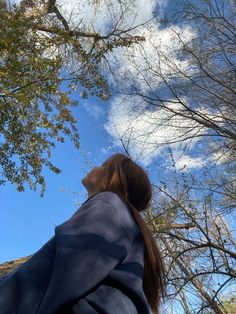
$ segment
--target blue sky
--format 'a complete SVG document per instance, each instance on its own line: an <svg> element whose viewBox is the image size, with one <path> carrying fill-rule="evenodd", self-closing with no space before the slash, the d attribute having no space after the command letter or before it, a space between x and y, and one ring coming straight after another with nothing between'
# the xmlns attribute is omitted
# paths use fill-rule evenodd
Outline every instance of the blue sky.
<svg viewBox="0 0 236 314"><path fill-rule="evenodd" d="M56 174L45 167L43 169L43 174L46 180L46 190L44 196L40 198L40 185L36 191L30 190L27 184L25 184L25 192L20 192L16 190L16 186L10 183L1 186L0 193L0 263L8 261L35 253L37 250L53 236L55 227L69 218L80 206L87 199L87 192L81 181L84 176L91 170L91 166L99 165L109 156L117 151L123 151L121 147L114 146L113 138L107 132L104 126L107 121L108 113L110 102L102 102L94 97L87 100L80 100L80 105L71 109L77 120L78 129L80 136L80 150L75 149L72 142L67 137L64 143L58 142L52 153L50 161L55 165L61 169L61 174ZM157 181L157 166L153 164L153 169L149 176ZM139 160L140 164L145 168L141 160Z"/></svg>
<svg viewBox="0 0 236 314"><path fill-rule="evenodd" d="M115 98L109 102L101 102L95 97L85 100L79 99L79 107L72 107L72 111L77 120L77 124L80 136L80 149L76 150L73 145L68 139L63 143L58 142L50 160L53 164L61 169L61 173L57 175L46 168L43 169L43 174L46 179L46 191L42 199L40 196L40 185L37 191L32 191L25 184L25 192L18 192L15 185L10 183L0 186L0 235L1 239L0 246L0 263L31 254L35 253L54 233L55 226L61 223L70 217L73 213L87 198L87 192L81 182L82 178L91 170L85 159L89 159L93 166L101 164L110 154L123 149L117 146L117 139L113 132L109 133L104 125L110 115L110 109L117 99ZM137 22L141 22L149 19L152 15L152 11L158 2L151 0L145 3L141 0L137 1L138 9L143 8L138 17ZM118 131L122 132L122 123L124 118L124 114L118 115L117 109L113 108L115 115L109 122L109 127L114 123L118 126ZM96 19L97 27L103 28L104 19ZM135 123L142 132L142 126L139 121L134 121ZM157 169L150 174L155 178ZM144 156L149 156L148 152L144 150ZM89 21L90 16L87 11L86 17ZM160 6L164 6L164 2L160 0ZM156 156L151 154L149 161ZM126 104L124 101L124 105L118 107L125 108ZM138 143L134 143L135 148ZM139 151L139 146L136 152Z"/></svg>
<svg viewBox="0 0 236 314"><path fill-rule="evenodd" d="M32 191L26 186L25 192L18 192L15 186L9 183L0 187L0 263L33 254L54 235L54 228L69 218L87 198L87 192L80 181L91 169L86 162L87 157L92 166L100 165L108 156L123 148L116 146L117 137L111 127L114 122L120 134L132 125L132 130L136 136L139 132L144 135L140 137L140 142L135 140L131 142L133 156L140 155L144 157L138 160L144 168L150 161L149 173L153 183L157 183L163 179L166 183L171 177L173 182L173 171L164 167L171 164L170 156L162 149L161 142L174 139L182 135L179 125L183 126L183 131L191 125L191 121L174 118L170 129L168 114L155 109L148 111L146 115L135 116L133 104L138 103L138 99L134 97L129 100L123 100L119 96L115 96L108 102L101 102L95 98L84 100L79 99L79 106L71 109L77 121L80 138L80 149L76 150L68 139L63 143L57 143L50 160L53 164L62 170L58 175L44 167L43 173L46 179L46 191L43 198L40 197L40 186L37 191ZM201 155L205 148L204 144L197 141L187 142L188 148L182 157L183 152L181 146L175 145L174 156L177 160L178 169L180 174L185 163L200 175L202 162L209 164L206 154ZM165 45L170 45L170 50L175 48L175 39L172 33L165 29L160 30L156 25L151 25L151 30L142 29L142 33L149 38L144 45L148 56L151 61L156 52L152 48L152 43L158 43L160 39L164 41L162 46L166 49ZM124 56L118 52L117 56L120 61L120 74L126 76L128 71L127 85L132 79L138 84L138 73L127 62ZM175 5L180 2L159 1L160 5L165 12L164 16L168 18L171 11L175 9ZM150 119L167 121L155 131L153 127L152 135L146 140L145 135L152 130L147 117L150 113ZM150 0L138 0L140 7L144 2L149 3L142 12L143 16L139 19L149 19L154 1ZM194 35L194 30L185 27L181 30L187 39ZM149 91L141 79L139 88L145 93ZM157 78L150 76L150 83L158 84ZM131 116L127 116L127 108L131 108ZM140 67L146 68L146 63L139 63ZM104 126L108 122L109 133ZM168 2L168 10L164 7ZM142 164L145 156L146 162ZM102 26L102 20L98 26ZM183 61L182 65L184 69L185 65ZM114 113L113 118L110 111Z"/></svg>
<svg viewBox="0 0 236 314"><path fill-rule="evenodd" d="M18 192L15 186L9 183L1 187L0 192L0 263L34 253L53 235L55 226L61 223L70 217L73 213L87 198L87 192L81 182L82 178L91 170L89 165L84 161L87 157L91 164L95 166L100 164L109 154L109 149L111 142L103 127L103 123L106 118L107 103L101 103L97 100L92 99L90 100L83 100L78 107L73 108L74 115L78 120L78 128L80 135L81 150L76 150L68 138L64 143L57 143L56 147L52 152L51 162L61 169L61 174L56 174L46 168L43 169L43 173L46 179L46 191L43 198L40 197L40 185L37 191L31 191L25 184L25 192Z"/></svg>

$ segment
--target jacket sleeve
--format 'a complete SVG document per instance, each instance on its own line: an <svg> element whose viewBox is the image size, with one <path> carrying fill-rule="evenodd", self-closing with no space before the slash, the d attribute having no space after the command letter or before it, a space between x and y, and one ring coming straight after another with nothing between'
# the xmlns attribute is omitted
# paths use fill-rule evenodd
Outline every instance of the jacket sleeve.
<svg viewBox="0 0 236 314"><path fill-rule="evenodd" d="M67 304L72 304L85 296L105 278L118 264L124 260L128 253L130 242L123 227L119 216L123 214L108 200L106 193L99 193L92 198L87 202L86 206L68 220L55 228L56 246L56 254L54 267L49 285L36 314L52 314Z"/></svg>
<svg viewBox="0 0 236 314"><path fill-rule="evenodd" d="M21 264L16 268L2 276L0 276L0 314L6 314L14 313L23 314L31 314L35 313L46 290L50 279L54 264L55 252L55 237L52 237L49 241L42 246L36 253L25 262Z"/></svg>

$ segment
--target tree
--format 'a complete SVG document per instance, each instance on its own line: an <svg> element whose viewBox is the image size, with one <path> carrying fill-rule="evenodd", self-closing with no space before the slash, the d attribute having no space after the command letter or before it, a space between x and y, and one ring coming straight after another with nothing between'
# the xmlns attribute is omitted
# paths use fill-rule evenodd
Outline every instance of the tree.
<svg viewBox="0 0 236 314"><path fill-rule="evenodd" d="M65 136L69 136L78 150L79 146L79 136L75 118L71 111L71 106L77 106L79 97L86 98L88 94L96 96L105 101L110 97L111 93L109 89L107 80L102 72L101 60L107 51L111 52L121 46L129 46L145 39L140 36L132 36L132 29L138 27L127 24L124 26L125 15L131 2L118 2L118 7L114 12L110 11L110 18L107 13L109 25L104 33L100 33L90 26L78 19L78 15L64 16L61 12L64 8L58 6L55 0L42 1L34 0L23 0L17 5L8 5L6 1L0 0L0 47L1 51L0 64L0 164L1 171L0 185L8 181L16 185L18 191L24 191L24 183L28 183L31 189L35 190L38 184L42 186L41 195L42 197L47 186L42 173L42 167L46 166L57 174L61 170L50 162L51 150L57 141L64 142ZM96 11L103 2L89 1L91 7ZM115 5L113 0L106 2L110 9ZM76 101L72 96L72 92L77 95Z"/></svg>
<svg viewBox="0 0 236 314"><path fill-rule="evenodd" d="M170 173L165 172L165 180L153 181L154 199L152 205L143 215L161 247L166 262L170 304L174 312L178 304L184 313L225 313L225 308L221 306L226 289L235 288L236 245L234 220L235 216L235 98L235 8L232 1L203 1L197 3L185 1L186 5L178 15L157 25L162 29L157 31L156 24L143 27L142 32L148 40L134 46L123 46L118 48L119 55L111 54L108 50L103 57L103 65L108 64L113 81L122 98L117 101L119 106L115 107L115 117L123 104L127 105L124 111L126 120L122 129L116 128L121 144L129 155L133 155L131 148L135 145L139 148L140 158L151 150L158 153L159 161L155 164L160 174L165 165L161 164L161 160L169 160L171 167ZM180 166L177 155L191 154L201 156L201 167L197 168L197 173L191 170L190 159ZM165 35L169 38L169 42L164 41ZM147 127L141 128L146 120Z"/></svg>
<svg viewBox="0 0 236 314"><path fill-rule="evenodd" d="M208 183L199 181L190 174L181 174L177 169L171 183L167 181L153 183L153 189L154 195L152 206L144 212L143 217L160 246L166 265L166 273L168 285L168 298L165 305L165 313L183 313L176 309L179 302L184 313L208 313L211 309L215 313L226 314L221 301L224 294L224 289L234 285L236 274L235 268L236 258L236 243L232 235L231 225L228 224L219 210L216 199L217 195L212 195L211 188ZM0 276L19 266L22 263L27 261L31 256L27 256L13 261L9 261L0 265Z"/></svg>
<svg viewBox="0 0 236 314"><path fill-rule="evenodd" d="M209 167L205 173L205 177L198 178L189 173L180 173L176 168L174 177L172 173L172 182L162 182L153 184L155 193L153 208L146 215L147 221L161 246L164 253L167 266L167 274L170 300L179 300L185 313L209 313L210 308L216 313L226 313L219 303L225 290L235 286L236 273L235 271L236 255L236 243L233 232L233 221L229 223L228 217L222 214L220 210L217 193L213 193L208 179ZM174 302L173 310L177 304Z"/></svg>
<svg viewBox="0 0 236 314"><path fill-rule="evenodd" d="M179 12L174 12L168 19L161 22L157 20L156 24L149 25L142 31L149 40L145 42L141 42L136 46L122 48L124 57L117 59L112 72L119 85L120 96L123 100L139 104L140 112L155 113L159 123L159 128L156 128L156 122L153 117L153 128L160 129L172 125L174 131L171 137L163 137L162 142L157 141L157 145L178 145L201 141L207 154L208 151L212 161L223 162L235 161L236 122L235 117L235 51L236 43L235 6L233 1L210 1L204 0L196 2L185 0ZM122 64L126 65L127 70L118 71ZM138 105L133 109L138 111ZM162 30L157 30L158 26Z"/></svg>
<svg viewBox="0 0 236 314"><path fill-rule="evenodd" d="M147 221L161 246L168 266L167 273L171 300L174 310L178 300L184 313L208 313L212 310L216 313L225 313L220 304L225 289L235 288L236 241L235 236L235 184L236 180L235 163L236 116L235 107L236 91L235 86L236 14L234 1L204 1L183 1L184 5L178 14L172 15L162 23L151 26L143 31L147 40L134 47L121 48L125 51L123 60L117 59L113 70L114 80L119 81L120 94L114 102L114 111L117 112L122 104L121 114L126 114L122 128L117 125L111 133L121 137L120 141L126 146L126 150L140 154L140 158L151 153L159 158L156 164L159 175L168 165L169 173L165 171L166 181L153 182L154 189L158 192L153 206L147 214ZM124 63L128 71L120 66Z"/></svg>

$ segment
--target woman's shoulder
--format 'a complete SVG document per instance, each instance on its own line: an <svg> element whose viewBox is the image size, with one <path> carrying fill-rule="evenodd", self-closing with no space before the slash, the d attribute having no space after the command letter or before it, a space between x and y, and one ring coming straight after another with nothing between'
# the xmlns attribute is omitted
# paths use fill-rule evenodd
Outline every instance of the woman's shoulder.
<svg viewBox="0 0 236 314"><path fill-rule="evenodd" d="M94 201L102 201L111 205L116 208L124 208L129 211L128 209L128 205L125 201L118 193L111 191L103 191L97 193L88 200L93 202Z"/></svg>
<svg viewBox="0 0 236 314"><path fill-rule="evenodd" d="M113 207L116 207L120 205L122 201L120 197L117 193L110 191L104 191L96 193L95 194L87 198L82 204L74 213L72 216L73 217L78 214L82 212L91 206L95 204L93 203L99 202L103 202L107 204L113 205Z"/></svg>
<svg viewBox="0 0 236 314"><path fill-rule="evenodd" d="M137 225L127 203L125 201L118 193L111 191L104 191L96 194L93 198L95 203L101 201L105 203L103 204L109 205L107 204L111 205L116 213L116 217L120 220L121 224L125 226L125 225L131 229L132 229L132 233L134 232L134 228L137 229Z"/></svg>
<svg viewBox="0 0 236 314"><path fill-rule="evenodd" d="M126 204L119 194L115 192L111 191L102 191L97 193L96 193L88 198L83 204L84 206L84 204L89 202L89 203L93 202L97 200L101 200L103 201L112 203L114 205L120 205L122 202L125 206Z"/></svg>
<svg viewBox="0 0 236 314"><path fill-rule="evenodd" d="M125 231L126 235L130 242L132 242L134 237L140 233L140 231L128 206L126 202L116 193L112 191L103 191L95 194L88 199L86 201L80 208L72 217L83 215L88 216L92 215L94 217L96 216L95 213L100 217L104 217L104 220L108 214L115 225L119 220L119 224Z"/></svg>

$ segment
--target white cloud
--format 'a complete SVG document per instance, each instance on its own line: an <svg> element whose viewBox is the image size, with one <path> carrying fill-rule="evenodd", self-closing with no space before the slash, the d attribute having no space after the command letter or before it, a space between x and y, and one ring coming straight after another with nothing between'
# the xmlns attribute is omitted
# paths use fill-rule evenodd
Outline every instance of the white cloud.
<svg viewBox="0 0 236 314"><path fill-rule="evenodd" d="M133 35L145 36L145 40L138 45L133 45L130 47L121 47L107 54L106 57L110 62L110 66L113 70L114 75L109 76L110 82L115 86L120 85L125 82L126 84L122 86L122 91L127 90L133 85L140 93L144 93L156 90L163 81L164 76L167 82L173 80L173 77L183 77L182 72L186 74L193 73L194 70L191 68L187 59L179 59L177 53L182 47L184 43L191 44L191 42L196 35L194 31L189 27L181 28L177 26L174 26L163 29L162 30L157 23L153 22L145 26L140 27L133 32ZM181 42L178 35L180 32L183 39L185 43Z"/></svg>
<svg viewBox="0 0 236 314"><path fill-rule="evenodd" d="M153 21L147 25L133 30L132 34L144 36L146 40L140 45L135 45L131 47L117 48L106 56L116 75L117 82L111 75L110 80L114 85L121 84L121 79L125 84L122 89L129 89L130 84L135 85L138 91L145 94L156 89L163 80L161 75L165 76L167 80L173 79L173 74L180 70L184 72L191 71L187 60L179 59L176 53L183 45L180 41L178 36L180 32L186 43L190 41L196 36L193 30L188 27L181 28L177 26L161 29L157 22ZM130 141L129 146L132 153L141 157L144 164L148 164L163 150L165 143L169 143L185 137L187 133L191 138L195 133L202 134L199 125L190 119L174 115L169 110L156 110L152 111L145 109L146 105L140 97L130 97L129 100L117 97L112 100L107 122L104 127L113 138L116 145L120 147L120 137L126 142ZM60 10L72 27L79 25L79 29L85 29L105 34L117 21L122 11L119 2L115 0L97 1L99 4L96 8L92 5L93 1L84 0L76 1L56 0ZM119 28L137 25L153 18L153 11L157 4L160 9L166 6L166 0L131 0L124 2L132 4L125 12L119 23ZM82 105L95 120L105 113L101 106L94 104L89 106L86 102ZM193 161L186 156L178 161L179 166L188 161L190 166L197 166L197 160ZM181 106L170 102L168 106L181 111ZM187 141L191 149L196 142L196 138ZM182 143L176 142L173 146L180 149ZM88 44L90 39L84 39Z"/></svg>
<svg viewBox="0 0 236 314"><path fill-rule="evenodd" d="M105 113L105 112L101 105L99 105L95 103L82 102L81 105L82 103L83 108L87 111L88 115L92 117L97 120L102 117Z"/></svg>
<svg viewBox="0 0 236 314"><path fill-rule="evenodd" d="M199 135L204 134L204 130L195 122L191 120L174 114L168 110L158 109L152 112L145 107L146 105L137 96L127 99L116 97L112 102L108 118L104 126L106 130L114 140L114 145L119 146L121 145L120 138L128 148L132 155L140 158L142 163L146 165L150 164L165 148L168 143L172 145L172 147L181 150L183 143L179 140L186 137L186 132L190 138L184 142L189 148L190 151L198 140L199 139L193 136L197 133ZM181 110L181 106L179 104L169 103L167 107L177 110Z"/></svg>
<svg viewBox="0 0 236 314"><path fill-rule="evenodd" d="M213 142L213 141L209 143L209 145L208 149L210 153L209 159L213 164L218 165L226 164L230 162L234 162L235 158L235 154L233 150L229 149L227 146L223 145L222 145L221 141L215 142Z"/></svg>
<svg viewBox="0 0 236 314"><path fill-rule="evenodd" d="M63 16L68 20L71 26L78 26L78 22L80 22L80 27L89 27L93 30L102 34L106 33L113 26L119 21L118 28L121 29L125 26L132 25L133 26L148 20L152 17L152 12L156 4L158 3L162 4L163 1L147 0L127 0L123 2L122 7L119 1L115 0L111 0L103 1L105 0L97 1L82 0L78 2L74 0L70 1L62 0L57 0L57 3ZM95 1L98 5L94 6Z"/></svg>
<svg viewBox="0 0 236 314"><path fill-rule="evenodd" d="M177 27L160 30L159 25L153 21L146 26L142 26L132 31L133 35L139 35L144 36L146 40L140 45L116 49L106 56L118 77L124 79L128 87L129 83L135 84L140 91L146 93L151 89L155 89L162 80L156 73L160 72L160 63L162 73L167 77L175 71L166 61L164 54L168 55L171 61L184 71L188 71L188 62L185 60L178 60L176 56L176 50L180 48L181 44L176 33L181 32L186 40L190 41L195 35L193 31L189 28L182 29ZM157 110L153 112L145 110L141 115L140 112L146 107L142 100L137 97L122 101L122 98L117 98L112 101L107 123L105 124L105 128L112 137L116 145L120 147L120 137L125 141L131 140L129 146L133 153L141 156L144 163L148 164L154 157L158 155L163 148L164 143L175 140L178 136L182 136L193 122L177 117L171 117L171 112ZM75 23L82 18L81 23L81 27L89 27L93 30L101 33L105 33L111 25L115 23L121 12L121 8L118 1L113 0L109 0L107 5L105 1L101 1L95 12L89 1L75 2L76 1L67 2L60 0L62 13L69 18L72 11L76 19L71 19L71 23ZM153 18L153 11L157 4L160 9L166 5L166 1L146 0L135 0L130 8L128 8L119 23L120 30L125 25L137 25ZM97 118L100 114L98 107L94 107L94 111L86 105L85 107L89 114ZM158 128L156 126L156 121L162 121ZM179 129L179 124L183 124L183 129ZM121 81L112 81L115 85ZM110 83L113 79L110 75ZM152 71L150 68L150 63L152 66ZM176 146L181 146L177 142ZM106 149L102 151L106 154ZM159 55L156 54L158 49Z"/></svg>
<svg viewBox="0 0 236 314"><path fill-rule="evenodd" d="M137 23L135 24L140 24L151 19L153 16L153 10L154 10L156 5L159 4L160 4L161 7L163 1L151 0L136 0L135 2L134 0L135 6L135 11L137 12L137 16L135 22Z"/></svg>
<svg viewBox="0 0 236 314"><path fill-rule="evenodd" d="M104 155L109 155L111 152L111 146L110 145L106 147L102 147L101 149L101 153Z"/></svg>
<svg viewBox="0 0 236 314"><path fill-rule="evenodd" d="M165 109L156 108L156 111L148 105L141 96L131 96L125 97L121 95L112 100L107 122L104 127L112 137L116 146L121 146L120 140L121 138L126 146L129 143L128 147L133 156L137 156L145 166L149 164L166 148L166 144L170 144L180 152L184 142L190 151L205 131L198 123L189 118L174 114L169 109L173 109L179 112L183 110L182 104L174 103L170 98ZM129 93L130 86L143 95L149 95L150 92L154 92L163 84L163 75L167 82L173 80L173 74L180 77L182 72L189 74L194 71L189 65L188 60L179 59L177 53L185 43L191 44L196 35L194 31L189 27L181 28L177 26L161 29L157 23L153 22L147 26L143 26L137 29L134 33L145 37L146 40L140 45L134 45L130 47L122 47L108 54L107 58L110 62L114 75L109 77L111 83L121 91ZM178 160L177 166L181 167L183 163L188 161L188 167L199 167L201 163L200 159L191 160L186 157ZM184 43L180 41L178 34L181 34L184 39ZM184 103L188 105L185 98ZM198 137L194 137L197 133Z"/></svg>
<svg viewBox="0 0 236 314"><path fill-rule="evenodd" d="M122 3L116 0L106 0L108 1L100 0L101 1L85 0L77 1L57 0L56 4L59 10L65 18L71 28L84 31L96 32L103 35L110 33L114 28L119 29L128 29L145 22L153 18L153 12L156 6L160 8L166 6L166 1L162 0L127 0ZM120 50L116 48L115 52L116 56L121 57L121 62L118 66L120 67L119 74L127 68L128 72L130 67L122 56L124 52L123 50L120 55ZM79 60L75 63L73 59L70 59L69 47L67 47L68 54L67 55L67 67L75 71L81 67ZM90 51L93 44L93 38L81 37L80 41L86 51ZM136 28L138 29L133 30L133 34L138 34L143 33L142 29ZM46 53L50 54L53 49L49 49ZM133 68L133 76L136 74ZM94 5L95 2L98 5Z"/></svg>
<svg viewBox="0 0 236 314"><path fill-rule="evenodd" d="M204 158L198 157L192 157L188 155L184 155L175 161L175 166L176 170L180 170L183 171L187 170L191 168L200 168L204 165L206 161Z"/></svg>
<svg viewBox="0 0 236 314"><path fill-rule="evenodd" d="M134 26L138 24L151 19L153 15L153 11L157 5L160 8L166 5L166 0L127 0L122 2L115 0L100 0L96 1L90 0L79 0L81 1L73 0L69 1L65 0L57 0L56 3L59 10L66 19L71 27L80 25L80 30L84 26L94 27L97 32L106 32L107 28L116 23L119 18L119 26L130 25ZM20 3L22 0L10 0L11 3Z"/></svg>

